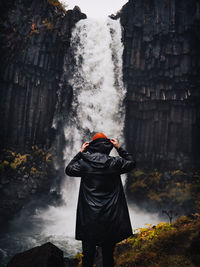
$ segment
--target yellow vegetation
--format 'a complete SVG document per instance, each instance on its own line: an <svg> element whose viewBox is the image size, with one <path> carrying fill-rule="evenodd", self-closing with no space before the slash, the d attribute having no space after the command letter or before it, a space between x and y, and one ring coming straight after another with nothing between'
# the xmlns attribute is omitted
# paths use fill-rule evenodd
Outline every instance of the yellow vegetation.
<svg viewBox="0 0 200 267"><path fill-rule="evenodd" d="M66 13L66 10L63 4L57 0L47 0L49 4L56 7L61 10L65 13Z"/></svg>
<svg viewBox="0 0 200 267"><path fill-rule="evenodd" d="M36 145L31 147L33 151L29 154L25 153L27 154L18 153L14 151L10 150L4 150L5 155L4 156L4 160L0 160L0 171L3 172L7 172L15 170L19 170L23 172L24 173L29 173L29 172L33 173L37 172L38 173L43 173L47 170L45 170L45 166L44 164L41 170L35 169L37 168L33 166L39 166L42 162L47 164L51 163L52 159L52 154L48 151L50 150L43 151Z"/></svg>
<svg viewBox="0 0 200 267"><path fill-rule="evenodd" d="M49 153L47 153L46 156L46 162L50 162L52 160L50 159L52 155Z"/></svg>
<svg viewBox="0 0 200 267"><path fill-rule="evenodd" d="M34 167L31 168L31 173L36 173L37 171L38 170Z"/></svg>
<svg viewBox="0 0 200 267"><path fill-rule="evenodd" d="M52 30L54 28L53 23L49 21L46 19L45 18L42 22L44 26L45 26L50 30Z"/></svg>
<svg viewBox="0 0 200 267"><path fill-rule="evenodd" d="M15 152L9 151L14 158L14 160L10 163L10 167L13 169L17 169L22 163L26 163L27 161L27 156L31 155L29 154L25 154L23 155L19 153L17 154L13 153ZM9 162L5 160L4 159L4 164L7 165L9 165Z"/></svg>
<svg viewBox="0 0 200 267"><path fill-rule="evenodd" d="M188 266L193 267L199 262L200 256L197 250L193 251L193 247L200 245L200 241L198 237L200 230L200 214L195 214L193 219L187 218L185 215L178 219L175 223L171 224L164 222L159 223L155 226L149 225L145 228L138 228L139 232L126 240L117 244L115 251L115 259L116 267L132 266L137 267L153 267L157 266L164 267L175 267L179 266L184 267Z"/></svg>
<svg viewBox="0 0 200 267"><path fill-rule="evenodd" d="M72 258L79 261L82 259L83 255L82 253L78 253Z"/></svg>
<svg viewBox="0 0 200 267"><path fill-rule="evenodd" d="M161 196L154 191L153 190L149 190L148 195L148 196L150 199L150 200L158 202L161 202L162 200Z"/></svg>
<svg viewBox="0 0 200 267"><path fill-rule="evenodd" d="M30 154L26 154L22 155L19 153L18 153L15 158L14 161L14 163L16 166L17 167L23 163L27 162L27 156Z"/></svg>
<svg viewBox="0 0 200 267"><path fill-rule="evenodd" d="M182 174L186 174L182 171L177 169L178 170L175 170L171 171L171 175Z"/></svg>
<svg viewBox="0 0 200 267"><path fill-rule="evenodd" d="M200 258L199 249L196 247L200 247L200 241L198 237L200 233L200 214L196 213L191 219L185 216L180 217L176 222L172 223L161 222L156 225L146 224L146 227L135 229L136 234L116 244L114 253L115 267L191 267L199 266ZM82 260L82 254L78 252L73 259L80 261L76 266L80 267Z"/></svg>
<svg viewBox="0 0 200 267"><path fill-rule="evenodd" d="M133 171L133 175L136 177L143 175L141 174L146 174L140 169L136 169Z"/></svg>
<svg viewBox="0 0 200 267"><path fill-rule="evenodd" d="M136 203L144 202L148 203L158 210L162 210L168 208L170 205L174 207L174 209L178 210L178 214L182 209L189 209L185 212L190 213L190 207L192 211L200 212L200 200L198 197L198 193L200 189L200 173L190 171L186 173L180 170L168 171L168 178L164 177L164 173L160 172L156 169L151 172L144 172L138 168L137 170L132 172L128 182L128 190L130 195Z"/></svg>

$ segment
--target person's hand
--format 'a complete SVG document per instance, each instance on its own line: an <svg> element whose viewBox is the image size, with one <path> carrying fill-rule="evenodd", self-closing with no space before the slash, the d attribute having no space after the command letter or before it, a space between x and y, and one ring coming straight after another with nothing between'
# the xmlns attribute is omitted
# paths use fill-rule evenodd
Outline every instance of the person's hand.
<svg viewBox="0 0 200 267"><path fill-rule="evenodd" d="M82 145L81 152L85 152L84 151L89 144L89 142L86 142Z"/></svg>
<svg viewBox="0 0 200 267"><path fill-rule="evenodd" d="M118 141L116 139L112 138L110 140L113 144L115 147L119 149L120 146L119 145Z"/></svg>

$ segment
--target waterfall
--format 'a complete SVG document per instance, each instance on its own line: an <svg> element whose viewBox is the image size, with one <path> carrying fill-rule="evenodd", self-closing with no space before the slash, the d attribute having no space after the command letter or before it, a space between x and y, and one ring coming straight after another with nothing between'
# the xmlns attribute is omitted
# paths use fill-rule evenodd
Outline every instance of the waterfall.
<svg viewBox="0 0 200 267"><path fill-rule="evenodd" d="M124 111L123 100L126 92L123 86L122 79L122 57L123 47L121 41L121 30L119 22L109 19L104 22L89 19L78 21L72 35L71 42L72 50L74 54L75 63L74 74L70 82L73 88L73 98L71 114L69 114L69 118L64 128L65 137L68 142L64 152L64 159L67 161L71 156L79 151L83 142L87 141L91 137L91 133L96 132L103 132L110 137L115 137L122 141L123 139L124 115Z"/></svg>
<svg viewBox="0 0 200 267"><path fill-rule="evenodd" d="M110 138L117 138L122 146L124 142L123 138L124 120L125 111L124 110L123 100L126 92L122 82L122 57L123 47L121 41L121 29L119 21L109 19L106 21L97 21L90 19L78 21L72 35L71 42L72 50L74 53L75 65L73 77L70 81L74 92L71 112L67 122L64 127L64 131L67 144L64 150L64 159L67 164L72 157L79 152L83 143L87 141L91 141L91 134L98 132L104 132ZM72 178L66 178L66 182L63 186L62 196L68 200L69 187L73 182ZM117 154L113 148L113 154Z"/></svg>
<svg viewBox="0 0 200 267"><path fill-rule="evenodd" d="M125 112L123 102L126 92L122 80L122 60L123 46L121 42L121 27L119 21L108 18L105 22L91 19L80 20L76 25L72 33L71 42L71 49L73 54L74 64L73 74L69 82L73 89L73 99L70 112L63 128L66 141L66 146L63 151L65 167L69 162L80 150L83 143L91 140L92 135L96 132L103 132L110 138L117 138L121 146L125 146L123 136ZM75 230L76 207L77 203L80 178L67 177L65 174L61 188L62 197L64 201L63 205L59 207L50 206L46 211L38 211L36 216L42 218L45 226L42 232L43 235L48 236L65 237L73 243L73 249L78 249L79 242L74 240ZM118 155L114 148L110 155Z"/></svg>

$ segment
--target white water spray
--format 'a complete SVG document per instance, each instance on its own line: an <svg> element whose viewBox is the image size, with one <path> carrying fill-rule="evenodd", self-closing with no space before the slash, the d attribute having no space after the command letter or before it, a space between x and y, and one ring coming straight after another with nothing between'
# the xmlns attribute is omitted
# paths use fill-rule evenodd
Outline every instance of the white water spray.
<svg viewBox="0 0 200 267"><path fill-rule="evenodd" d="M74 93L73 98L72 109L67 123L64 128L65 137L67 141L67 145L64 150L64 158L67 164L72 157L81 150L82 143L89 140L91 133L98 132L103 132L109 137L117 138L123 146L123 139L124 117L125 113L123 104L123 100L126 92L123 86L122 79L122 57L123 47L121 41L121 30L119 22L109 19L104 22L87 19L78 22L75 29L72 34L71 43L76 63L73 77L70 82L73 88ZM69 194L68 187L72 182L70 177L68 185L64 184L62 194L65 199ZM114 148L112 153L116 153Z"/></svg>

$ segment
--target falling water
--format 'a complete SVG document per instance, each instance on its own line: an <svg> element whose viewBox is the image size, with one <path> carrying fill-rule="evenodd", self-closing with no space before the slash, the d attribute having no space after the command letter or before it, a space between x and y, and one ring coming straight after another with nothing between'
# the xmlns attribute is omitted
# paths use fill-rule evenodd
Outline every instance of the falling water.
<svg viewBox="0 0 200 267"><path fill-rule="evenodd" d="M66 161L75 153L79 151L83 141L87 141L92 132L103 132L110 137L115 137L122 141L123 137L124 117L124 111L123 100L126 92L122 82L122 57L123 47L121 41L121 31L119 22L109 19L105 22L98 21L87 19L78 22L75 29L72 34L71 45L74 52L75 64L74 74L70 82L73 88L74 93L71 113L68 121L64 128L65 136L68 143L64 152L64 157Z"/></svg>
<svg viewBox="0 0 200 267"><path fill-rule="evenodd" d="M73 88L74 93L71 113L67 122L64 128L65 137L68 142L64 150L64 158L67 164L72 157L79 152L83 143L90 140L91 133L98 132L104 132L107 136L117 138L123 145L124 109L123 101L126 92L122 82L122 57L123 47L121 41L121 30L119 22L109 19L104 22L89 19L78 22L71 38L72 51L74 51L75 65L74 74L70 82ZM63 198L67 197L69 194L68 188L72 182L72 178L66 179L67 184L63 185Z"/></svg>

